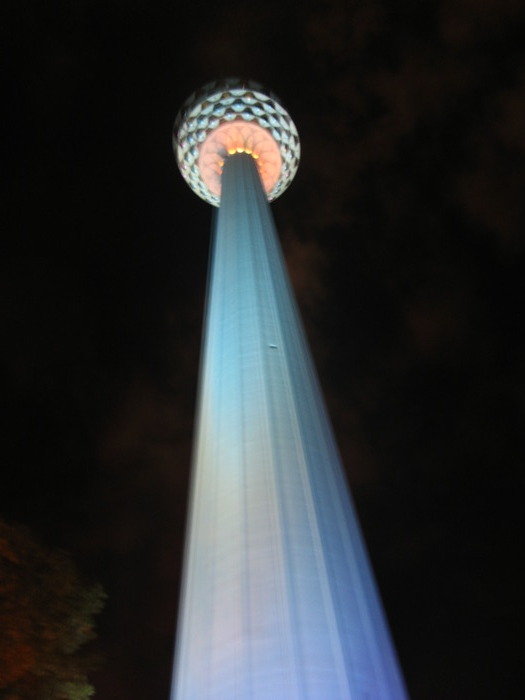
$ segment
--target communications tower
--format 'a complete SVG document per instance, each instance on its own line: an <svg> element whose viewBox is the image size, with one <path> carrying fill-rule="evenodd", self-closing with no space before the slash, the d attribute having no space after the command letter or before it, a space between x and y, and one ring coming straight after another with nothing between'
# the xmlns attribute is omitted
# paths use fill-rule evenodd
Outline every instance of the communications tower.
<svg viewBox="0 0 525 700"><path fill-rule="evenodd" d="M214 221L206 306L185 555L171 700L405 700L406 692L308 348L268 204L286 189L297 171L300 152L298 134L291 118L276 97L258 84L234 79L207 84L186 101L175 122L173 144L181 174L196 194L219 209Z"/></svg>

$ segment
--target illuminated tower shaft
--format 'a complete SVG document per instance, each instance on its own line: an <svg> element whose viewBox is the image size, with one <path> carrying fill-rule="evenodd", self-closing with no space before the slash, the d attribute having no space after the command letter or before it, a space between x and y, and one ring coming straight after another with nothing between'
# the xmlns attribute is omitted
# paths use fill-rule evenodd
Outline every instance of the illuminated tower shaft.
<svg viewBox="0 0 525 700"><path fill-rule="evenodd" d="M225 159L221 201L215 228L207 302L190 509L172 700L278 700L399 699L407 697L347 488L339 458L283 262L269 208L253 158L244 153Z"/></svg>

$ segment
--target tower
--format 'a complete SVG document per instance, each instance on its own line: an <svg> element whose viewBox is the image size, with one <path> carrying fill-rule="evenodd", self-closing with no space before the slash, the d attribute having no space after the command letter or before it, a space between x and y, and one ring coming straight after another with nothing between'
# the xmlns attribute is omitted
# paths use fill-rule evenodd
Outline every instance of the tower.
<svg viewBox="0 0 525 700"><path fill-rule="evenodd" d="M186 101L174 125L174 148L182 176L199 196L219 208L214 226L206 306L187 535L171 700L340 700L399 700L407 697L318 383L288 278L268 202L283 193L295 174L299 159L299 141L295 125L275 96L253 82L230 80L208 84Z"/></svg>

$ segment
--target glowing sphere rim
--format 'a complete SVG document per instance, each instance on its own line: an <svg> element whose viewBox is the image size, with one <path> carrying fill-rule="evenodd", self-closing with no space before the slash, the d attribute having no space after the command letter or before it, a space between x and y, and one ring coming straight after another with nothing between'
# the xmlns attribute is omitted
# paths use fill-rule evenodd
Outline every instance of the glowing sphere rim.
<svg viewBox="0 0 525 700"><path fill-rule="evenodd" d="M281 157L281 171L273 187L266 193L269 201L273 201L285 191L293 179L298 167L300 156L300 144L297 130L289 114L275 95L256 82L232 78L209 83L193 93L184 103L175 121L173 132L173 148L178 166L183 177L192 190L201 198L215 206L220 206L220 197L209 189L199 168L200 149L202 145L215 130L227 123L242 120L256 124L266 130L278 149Z"/></svg>

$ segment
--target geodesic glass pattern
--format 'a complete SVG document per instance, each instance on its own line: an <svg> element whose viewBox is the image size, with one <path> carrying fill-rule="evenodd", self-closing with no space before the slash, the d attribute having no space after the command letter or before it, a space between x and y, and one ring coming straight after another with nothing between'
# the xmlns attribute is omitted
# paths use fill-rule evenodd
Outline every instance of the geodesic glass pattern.
<svg viewBox="0 0 525 700"><path fill-rule="evenodd" d="M184 104L175 122L173 137L173 146L182 176L197 195L216 207L220 202L222 168L226 157L245 151L255 159L267 198L271 201L278 197L289 185L296 173L300 156L300 146L297 130L289 115L273 94L265 90L257 83L235 79L208 83L200 90L192 94Z"/></svg>

